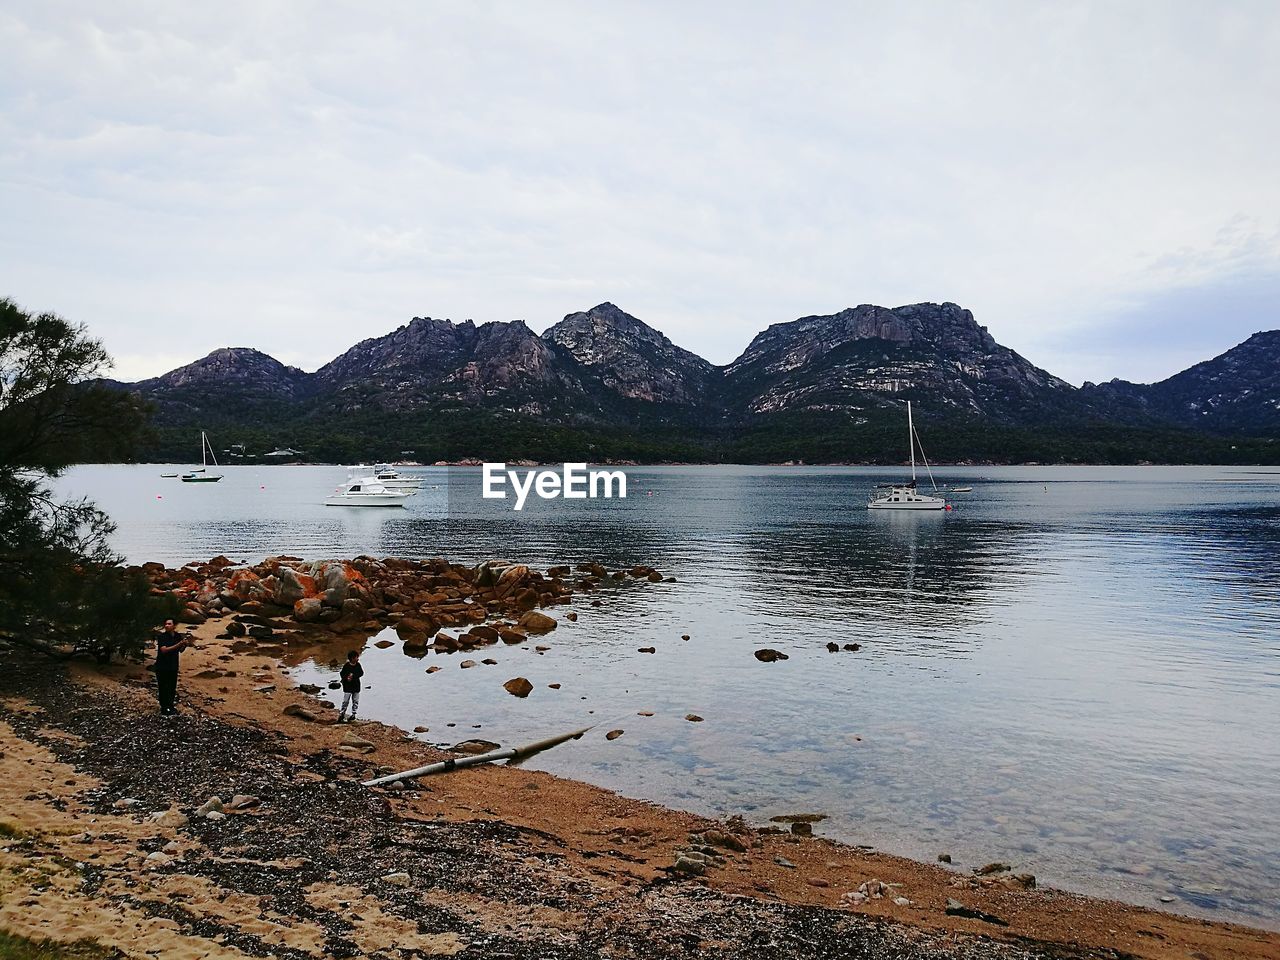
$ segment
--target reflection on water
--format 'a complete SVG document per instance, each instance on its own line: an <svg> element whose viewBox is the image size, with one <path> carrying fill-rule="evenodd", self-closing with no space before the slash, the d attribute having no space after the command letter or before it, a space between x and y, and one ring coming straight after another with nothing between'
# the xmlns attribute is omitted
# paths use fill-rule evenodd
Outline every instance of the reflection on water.
<svg viewBox="0 0 1280 960"><path fill-rule="evenodd" d="M1198 468L992 468L939 470L945 483L974 486L948 515L911 516L865 510L866 494L885 471L831 468L634 468L627 501L530 501L523 514L478 498L478 471L424 469L430 487L405 511L324 508L318 502L345 475L340 468L230 468L224 481L206 488L160 480L158 467L85 467L68 474L64 487L97 498L119 523L118 547L132 559L178 562L220 554L253 561L263 556L443 555L466 563L500 555L541 565L599 559L613 568L652 563L677 582L618 586L577 600L578 623L561 622L544 657L527 645L487 650L500 664L459 671L456 657L431 655L439 674L394 648L367 650L365 711L446 744L478 734L506 743L531 739L596 720L627 733L612 743L595 734L534 760L540 767L699 811L761 817L798 809L823 811L827 834L930 859L944 850L965 866L1008 859L1048 883L1153 904L1171 895L1176 909L1279 926L1280 796L1280 472ZM307 679L328 679L343 651L324 649L297 669ZM507 696L500 684L520 674L536 686L527 701ZM783 649L789 661L762 665L750 654L762 645ZM832 641L861 643L859 653L827 653Z"/></svg>

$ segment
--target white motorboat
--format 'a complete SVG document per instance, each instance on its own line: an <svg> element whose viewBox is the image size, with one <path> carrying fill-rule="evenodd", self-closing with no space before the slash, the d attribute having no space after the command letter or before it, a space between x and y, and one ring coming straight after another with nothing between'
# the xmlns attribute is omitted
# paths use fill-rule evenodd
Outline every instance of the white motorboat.
<svg viewBox="0 0 1280 960"><path fill-rule="evenodd" d="M385 507L402 507L409 498L414 495L413 491L390 489L372 477L366 476L352 479L339 487L324 501L324 505L333 506Z"/></svg>
<svg viewBox="0 0 1280 960"><path fill-rule="evenodd" d="M202 468L194 468L189 472L181 475L180 480L187 483L202 483L219 481L224 477L220 474L207 472L210 458L214 469L218 467L216 456L205 432L201 431L202 459Z"/></svg>
<svg viewBox="0 0 1280 960"><path fill-rule="evenodd" d="M906 483L880 485L877 489L883 491L869 499L868 509L906 510L922 510L926 511L950 509L943 497L929 495L919 492L917 486L915 453L919 440L915 431L912 417L911 402L907 401L911 474L911 480ZM921 444L920 453L935 494L938 489L933 477Z"/></svg>
<svg viewBox="0 0 1280 960"><path fill-rule="evenodd" d="M401 474L388 464L378 464L372 467L364 465L359 465L348 468L350 478L370 477L389 489L396 490L417 491L423 483L423 478L405 475Z"/></svg>

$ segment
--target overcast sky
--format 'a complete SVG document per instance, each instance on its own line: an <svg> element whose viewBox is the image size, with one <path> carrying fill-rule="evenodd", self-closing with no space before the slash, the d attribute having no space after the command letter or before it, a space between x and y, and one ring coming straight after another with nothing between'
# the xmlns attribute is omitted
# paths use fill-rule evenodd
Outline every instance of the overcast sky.
<svg viewBox="0 0 1280 960"><path fill-rule="evenodd" d="M253 346L307 370L418 315L485 321L521 318L539 332L566 314L608 299L716 363L729 362L768 324L863 303L960 302L1005 343L1067 380L1160 379L1280 322L1280 7L1276 2L941 3L572 3L66 2L7 0L0 20L0 294L87 323L115 355L120 379L153 376L223 345Z"/></svg>

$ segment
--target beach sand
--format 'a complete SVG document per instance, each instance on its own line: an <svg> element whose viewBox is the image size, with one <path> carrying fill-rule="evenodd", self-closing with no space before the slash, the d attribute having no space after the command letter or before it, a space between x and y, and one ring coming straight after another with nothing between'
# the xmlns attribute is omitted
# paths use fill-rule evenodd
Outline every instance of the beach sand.
<svg viewBox="0 0 1280 960"><path fill-rule="evenodd" d="M508 957L839 957L1098 956L1263 958L1280 956L1280 934L1185 917L993 878L734 821L716 822L536 771L493 765L426 779L406 790L364 788L360 780L449 756L394 728L374 723L334 725L334 711L292 685L277 657L216 636L222 625L212 621L193 630L198 646L183 654L179 717L159 717L150 674L135 664L102 668L29 660L14 663L0 678L0 928L32 939L67 942L88 938L128 956L199 957L503 956ZM256 800L210 820L194 812L215 794L229 807L236 794ZM852 906L842 896L873 880L888 884L886 895ZM672 870L681 850L711 865L699 877ZM948 899L1007 923L947 915Z"/></svg>

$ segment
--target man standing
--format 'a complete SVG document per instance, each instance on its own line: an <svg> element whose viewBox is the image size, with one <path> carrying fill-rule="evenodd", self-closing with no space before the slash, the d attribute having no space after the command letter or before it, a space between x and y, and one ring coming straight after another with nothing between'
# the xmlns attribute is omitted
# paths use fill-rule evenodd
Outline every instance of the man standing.
<svg viewBox="0 0 1280 960"><path fill-rule="evenodd" d="M355 721L359 703L361 684L361 678L364 672L359 662L360 651L356 650L348 651L346 662L341 669L340 674L341 682L344 695L338 719L339 724L346 718L347 709L350 704L350 723Z"/></svg>
<svg viewBox="0 0 1280 960"><path fill-rule="evenodd" d="M155 673L157 681L161 715L172 715L177 713L175 708L177 681L179 669L179 655L189 644L188 637L177 634L175 620L171 618L165 621L163 630L156 638L156 648Z"/></svg>

